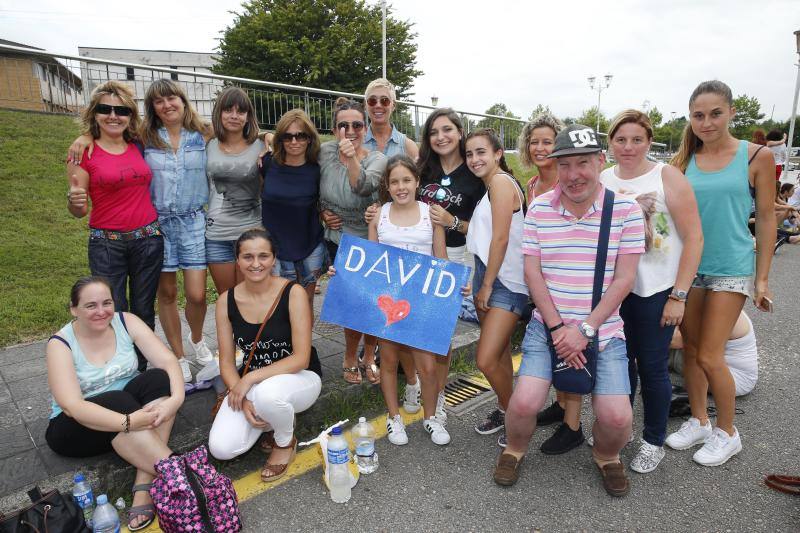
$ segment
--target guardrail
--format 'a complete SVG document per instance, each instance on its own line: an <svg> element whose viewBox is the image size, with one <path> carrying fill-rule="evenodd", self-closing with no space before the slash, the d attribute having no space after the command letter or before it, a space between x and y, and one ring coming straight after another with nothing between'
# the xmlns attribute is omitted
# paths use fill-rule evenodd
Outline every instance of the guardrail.
<svg viewBox="0 0 800 533"><path fill-rule="evenodd" d="M92 90L98 85L109 80L119 80L129 84L142 111L145 92L152 81L167 76L183 86L194 106L203 117L210 119L216 94L225 86L236 85L247 91L254 105L260 126L272 130L282 114L293 108L303 108L320 132L330 132L333 126L332 115L335 99L343 96L363 101L363 94L359 94L215 74L208 71L197 71L54 53L43 50L0 44L0 106L51 112L78 113L87 103ZM515 148L524 120L461 110L457 110L468 132L478 127L492 127L497 131L507 149ZM435 107L410 101L398 101L393 121L400 131L418 142L424 122Z"/></svg>

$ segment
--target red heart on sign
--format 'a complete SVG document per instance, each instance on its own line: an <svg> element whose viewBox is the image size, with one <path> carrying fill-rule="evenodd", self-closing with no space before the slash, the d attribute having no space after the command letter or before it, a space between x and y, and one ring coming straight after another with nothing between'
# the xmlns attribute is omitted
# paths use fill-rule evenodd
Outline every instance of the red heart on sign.
<svg viewBox="0 0 800 533"><path fill-rule="evenodd" d="M395 301L390 295L380 295L377 300L378 307L383 311L387 318L385 326L387 326L404 319L409 315L411 307L410 303L406 300L399 300Z"/></svg>

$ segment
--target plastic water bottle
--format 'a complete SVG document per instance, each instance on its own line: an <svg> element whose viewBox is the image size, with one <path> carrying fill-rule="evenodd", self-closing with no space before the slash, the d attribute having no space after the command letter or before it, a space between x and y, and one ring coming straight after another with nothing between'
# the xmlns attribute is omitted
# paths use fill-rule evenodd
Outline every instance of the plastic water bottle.
<svg viewBox="0 0 800 533"><path fill-rule="evenodd" d="M74 484L72 490L72 494L78 506L81 508L84 515L87 526L91 527L94 503L94 496L90 484L85 479L82 473L78 472L74 477Z"/></svg>
<svg viewBox="0 0 800 533"><path fill-rule="evenodd" d="M328 470L330 494L332 501L336 503L345 503L351 498L350 473L348 468L349 458L349 446L345 438L343 437L341 427L337 426L332 431L328 443L327 451L328 457Z"/></svg>
<svg viewBox="0 0 800 533"><path fill-rule="evenodd" d="M107 495L102 494L97 497L97 506L95 509L93 517L93 533L120 533L120 519L114 506L108 502Z"/></svg>
<svg viewBox="0 0 800 533"><path fill-rule="evenodd" d="M375 472L378 467L378 456L375 450L375 432L371 423L367 422L366 417L359 417L359 423L354 427L353 434L355 442L356 463L360 473L367 474Z"/></svg>

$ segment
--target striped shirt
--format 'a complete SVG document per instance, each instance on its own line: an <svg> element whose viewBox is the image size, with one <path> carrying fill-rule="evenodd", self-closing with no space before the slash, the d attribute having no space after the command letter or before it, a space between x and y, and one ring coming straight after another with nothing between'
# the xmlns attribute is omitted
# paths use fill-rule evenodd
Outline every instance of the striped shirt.
<svg viewBox="0 0 800 533"><path fill-rule="evenodd" d="M577 218L564 208L560 201L561 189L558 185L552 190L537 197L527 212L523 230L522 254L540 257L541 270L553 303L565 324L578 324L587 319L590 314L597 247L605 190L601 184L594 202L583 218ZM617 256L621 254L644 254L644 227L641 209L634 199L615 195L611 224L603 290L604 295L613 278ZM601 326L599 332L601 351L612 337L624 339L623 324L617 307ZM538 310L534 314L534 319L544 322Z"/></svg>

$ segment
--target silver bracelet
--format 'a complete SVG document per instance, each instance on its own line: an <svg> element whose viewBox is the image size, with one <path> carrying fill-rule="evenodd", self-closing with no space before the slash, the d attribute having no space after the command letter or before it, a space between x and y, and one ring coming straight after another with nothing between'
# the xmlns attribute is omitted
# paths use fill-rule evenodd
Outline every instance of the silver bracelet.
<svg viewBox="0 0 800 533"><path fill-rule="evenodd" d="M455 231L458 227L460 222L458 217L454 215L454 220L452 224L448 229L452 231Z"/></svg>

